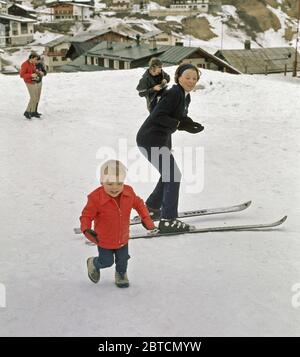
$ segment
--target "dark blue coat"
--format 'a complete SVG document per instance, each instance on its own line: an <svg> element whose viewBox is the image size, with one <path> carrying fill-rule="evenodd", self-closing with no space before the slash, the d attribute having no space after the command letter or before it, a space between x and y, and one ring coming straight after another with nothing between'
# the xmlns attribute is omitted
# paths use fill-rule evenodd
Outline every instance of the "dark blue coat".
<svg viewBox="0 0 300 357"><path fill-rule="evenodd" d="M158 103L143 124L137 133L136 140L138 146L147 148L152 147L161 147L166 146L171 149L171 134L175 132L180 121L187 119L188 106L190 100L190 96L185 97L185 90L178 84L174 84L172 88L166 91Z"/></svg>

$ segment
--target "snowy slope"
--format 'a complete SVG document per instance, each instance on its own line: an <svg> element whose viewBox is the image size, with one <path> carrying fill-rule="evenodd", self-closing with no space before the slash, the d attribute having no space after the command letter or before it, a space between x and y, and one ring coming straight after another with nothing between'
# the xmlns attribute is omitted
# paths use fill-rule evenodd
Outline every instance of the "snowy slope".
<svg viewBox="0 0 300 357"><path fill-rule="evenodd" d="M40 109L45 119L26 121L22 116L27 100L26 88L19 77L0 76L0 92L1 218L0 281L7 288L7 308L0 308L0 336L233 336L251 336L300 335L300 310L292 306L292 286L300 281L300 232L299 103L300 91L299 80L284 80L278 77L240 76L204 71L201 80L206 89L193 92L189 116L205 125L205 131L198 135L179 132L174 135L175 155L185 146L204 148L204 186L201 193L187 193L189 177L184 174L180 199L180 209L205 208L233 204L252 199L254 204L245 212L228 216L205 217L192 223L202 226L271 221L287 214L289 219L281 229L263 232L231 232L164 238L157 240L138 240L130 242L129 276L131 284L130 289L120 290L113 285L113 268L102 271L101 284L93 285L86 276L86 258L96 254L96 248L87 246L81 238L73 234L72 229L79 224L78 218L86 201L86 195L97 187L96 171L107 148L117 151L119 139L127 140L129 149L135 148L135 134L147 115L144 100L138 97L135 87L143 69L126 71L107 71L100 73L50 74L45 79ZM155 182L131 183L139 195L146 199ZM173 76L175 68L166 69ZM134 168L130 159L129 170Z"/></svg>

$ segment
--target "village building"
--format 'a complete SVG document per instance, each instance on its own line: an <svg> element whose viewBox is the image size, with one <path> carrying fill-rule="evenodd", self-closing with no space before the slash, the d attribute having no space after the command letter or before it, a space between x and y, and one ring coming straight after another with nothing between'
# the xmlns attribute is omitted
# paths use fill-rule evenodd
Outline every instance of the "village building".
<svg viewBox="0 0 300 357"><path fill-rule="evenodd" d="M69 1L59 1L46 4L52 9L52 17L53 21L72 21L85 22L89 22L94 15L94 6L86 3L82 3Z"/></svg>
<svg viewBox="0 0 300 357"><path fill-rule="evenodd" d="M176 44L177 43L182 41L182 36L179 35L172 31L168 33L164 31L160 30L155 30L157 31L150 31L145 33L141 35L141 40L145 43L149 43L154 40L155 40L157 45L170 45L175 46Z"/></svg>
<svg viewBox="0 0 300 357"><path fill-rule="evenodd" d="M88 71L111 70L132 69L130 68L147 67L150 59L161 54L162 50L156 48L152 48L148 45L142 44L137 39L136 43L122 43L106 41L100 43L86 52L86 53L76 59L67 65L61 68L62 71Z"/></svg>
<svg viewBox="0 0 300 357"><path fill-rule="evenodd" d="M209 13L211 2L211 0L173 0L171 4L164 8L149 8L149 16L154 17L177 16L194 16L203 13Z"/></svg>
<svg viewBox="0 0 300 357"><path fill-rule="evenodd" d="M8 8L8 14L32 19L37 20L38 16L38 12L32 8L22 5L15 3L13 4L11 4Z"/></svg>
<svg viewBox="0 0 300 357"><path fill-rule="evenodd" d="M112 6L111 4L110 9L117 11L129 11L132 7L131 0L112 0Z"/></svg>
<svg viewBox="0 0 300 357"><path fill-rule="evenodd" d="M43 54L44 58L44 62L45 68L47 72L54 72L61 66L71 61L70 58L67 58L66 55L70 47L72 36L62 36L45 44L45 48Z"/></svg>
<svg viewBox="0 0 300 357"><path fill-rule="evenodd" d="M18 16L10 15L6 13L0 13L0 47L25 45L30 43L33 41L34 27L36 20Z"/></svg>
<svg viewBox="0 0 300 357"><path fill-rule="evenodd" d="M128 69L140 67L147 67L149 60L153 57L157 57L162 61L164 66L171 66L178 65L182 63L191 63L199 68L203 68L225 72L236 74L240 74L241 72L226 62L198 47L168 46L157 46L156 41L152 41L148 44L141 43L138 37L135 43L119 43L107 41L101 43L89 49L83 54L73 61L62 67L58 70L65 71L84 71L115 70Z"/></svg>
<svg viewBox="0 0 300 357"><path fill-rule="evenodd" d="M115 43L107 41L104 43L102 43L89 50L85 55L85 65L93 65L103 67L107 69L128 69L142 67L147 66L149 61L152 57L157 56L163 52L163 51L157 48L152 48L148 45L141 44L138 42L133 44Z"/></svg>
<svg viewBox="0 0 300 357"><path fill-rule="evenodd" d="M158 48L164 52L157 57L163 62L164 66L171 66L178 65L182 63L191 63L197 67L206 69L213 70L235 74L240 74L241 72L233 66L224 61L212 54L199 47L168 46L163 46Z"/></svg>
<svg viewBox="0 0 300 357"><path fill-rule="evenodd" d="M118 31L111 28L107 28L102 30L84 33L80 35L75 36L71 38L71 44L66 56L73 60L81 55L102 41L118 42L123 43L123 42L130 43L134 41L134 38L130 37L130 36L123 33L118 32Z"/></svg>
<svg viewBox="0 0 300 357"><path fill-rule="evenodd" d="M245 49L224 50L220 50L215 53L215 56L225 61L229 64L236 68L241 72L247 74L262 74L277 73L292 72L294 68L295 56L295 50L290 47L259 48L251 48L250 41L245 41ZM300 71L300 61L298 61L297 71ZM300 59L300 53L296 56Z"/></svg>
<svg viewBox="0 0 300 357"><path fill-rule="evenodd" d="M0 13L2 13L7 14L8 12L8 3L6 1L0 0Z"/></svg>
<svg viewBox="0 0 300 357"><path fill-rule="evenodd" d="M209 0L173 0L173 2L170 6L171 11L172 10L177 10L180 12L185 11L183 12L188 12L192 10L196 11L199 13L208 13L209 9Z"/></svg>

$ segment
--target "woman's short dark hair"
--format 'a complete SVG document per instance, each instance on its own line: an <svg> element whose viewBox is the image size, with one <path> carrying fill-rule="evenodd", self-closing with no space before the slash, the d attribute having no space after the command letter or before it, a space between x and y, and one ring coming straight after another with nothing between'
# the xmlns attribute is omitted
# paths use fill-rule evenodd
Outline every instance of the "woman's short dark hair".
<svg viewBox="0 0 300 357"><path fill-rule="evenodd" d="M185 70L191 69L195 71L197 75L197 82L200 78L201 72L199 70L195 65L188 63L183 63L179 65L175 72L174 82L178 84L178 80L181 75L182 75Z"/></svg>

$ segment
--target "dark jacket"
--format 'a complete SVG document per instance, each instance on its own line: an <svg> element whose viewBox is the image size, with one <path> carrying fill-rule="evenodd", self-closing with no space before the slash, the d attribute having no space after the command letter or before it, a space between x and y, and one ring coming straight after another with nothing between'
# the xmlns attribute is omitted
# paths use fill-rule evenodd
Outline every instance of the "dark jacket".
<svg viewBox="0 0 300 357"><path fill-rule="evenodd" d="M155 86L161 84L164 79L169 83L170 79L170 76L162 70L160 74L156 76L152 76L149 71L149 69L147 69L140 80L138 86L135 88L139 91L139 96L144 97L146 97L147 105L149 111L151 112L157 103L157 99L161 96L165 88L164 87L159 91L154 91L153 88Z"/></svg>
<svg viewBox="0 0 300 357"><path fill-rule="evenodd" d="M41 62L39 63L37 63L36 66L36 70L44 73L44 77L47 73L47 71L46 71L43 63ZM42 81L43 76L38 76L36 80L35 79L35 83L36 81L37 83Z"/></svg>
<svg viewBox="0 0 300 357"><path fill-rule="evenodd" d="M188 120L187 116L190 99L190 95L185 96L185 90L178 84L171 86L173 87L165 92L160 100L138 131L136 139L138 146L147 148L152 147L159 147L166 146L171 150L171 134L176 131L179 123L184 120Z"/></svg>

